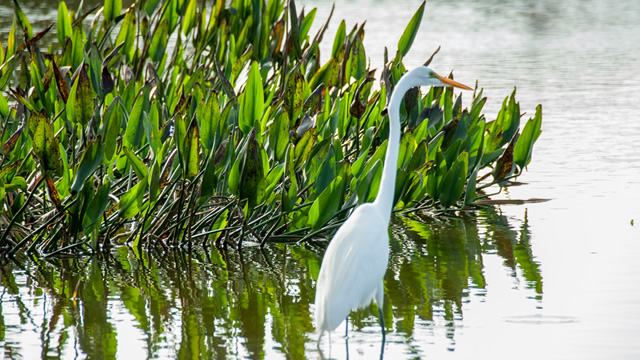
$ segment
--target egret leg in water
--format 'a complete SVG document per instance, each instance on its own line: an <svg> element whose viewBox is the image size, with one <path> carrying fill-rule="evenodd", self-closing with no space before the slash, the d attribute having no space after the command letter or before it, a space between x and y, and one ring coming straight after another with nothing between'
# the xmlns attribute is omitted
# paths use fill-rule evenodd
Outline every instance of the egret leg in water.
<svg viewBox="0 0 640 360"><path fill-rule="evenodd" d="M384 285L383 278L387 269L389 254L389 241L388 228L393 205L401 131L400 118L400 108L404 94L412 88L420 86L448 86L471 90L471 88L437 74L425 65L407 72L397 83L392 93L389 105L389 139L380 186L376 199L371 203L364 203L357 207L338 230L328 246L323 259L316 287L315 308L315 318L316 328L320 333L318 340L318 347L324 332L332 332L354 310L367 306L375 299L378 308L383 339L385 339L385 330L382 309L384 294Z"/></svg>

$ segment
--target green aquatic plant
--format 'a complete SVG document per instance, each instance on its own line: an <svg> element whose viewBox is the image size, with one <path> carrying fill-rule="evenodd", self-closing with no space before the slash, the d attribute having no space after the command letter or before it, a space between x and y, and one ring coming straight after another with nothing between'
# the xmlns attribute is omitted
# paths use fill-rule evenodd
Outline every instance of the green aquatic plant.
<svg viewBox="0 0 640 360"><path fill-rule="evenodd" d="M14 20L6 45L0 44L0 111L2 146L0 153L0 252L6 256L27 250L46 256L97 250L106 245L129 243L134 248L205 245L242 247L244 241L258 243L302 241L332 234L356 205L376 198L389 134L386 107L389 94L406 69L402 62L412 45L426 5L422 4L406 27L393 58L385 51L384 67L380 73L369 67L363 42L364 24L348 31L344 21L340 22L328 60L321 58L320 47L333 12L314 35L310 32L317 10L298 12L293 1L216 1L209 7L194 0L138 1L125 10L121 0L105 0L103 6L71 12L60 2L56 24L37 32L14 0ZM402 131L395 197L395 210L453 210L474 204L480 188L504 184L526 168L541 127L541 106L520 131L522 115L514 93L506 98L495 120L488 120L481 112L487 100L477 88L467 109L451 89L434 88L423 94L417 88L406 95L401 111ZM40 48L55 27L57 37L44 51Z"/></svg>

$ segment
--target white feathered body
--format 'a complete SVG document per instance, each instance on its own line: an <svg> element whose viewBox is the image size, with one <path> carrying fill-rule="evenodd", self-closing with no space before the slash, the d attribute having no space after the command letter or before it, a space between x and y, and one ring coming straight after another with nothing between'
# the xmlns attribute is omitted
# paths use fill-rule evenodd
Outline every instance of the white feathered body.
<svg viewBox="0 0 640 360"><path fill-rule="evenodd" d="M383 278L386 271L389 255L389 244L388 227L393 206L401 129L400 120L400 108L404 94L414 86L453 86L469 90L469 87L438 75L429 68L423 66L412 70L400 78L393 91L389 103L389 140L378 194L374 202L360 205L339 229L329 245L323 259L316 288L316 329L322 333L334 330L348 315L351 311L368 305L375 299L380 310L384 296Z"/></svg>
<svg viewBox="0 0 640 360"><path fill-rule="evenodd" d="M322 332L334 330L348 315L351 311L367 306L375 299L381 308L384 295L383 278L387 268L389 253L388 221L372 203L365 203L356 208L349 218L339 229L330 243L324 256L316 287L316 329ZM356 235L359 239L352 239Z"/></svg>

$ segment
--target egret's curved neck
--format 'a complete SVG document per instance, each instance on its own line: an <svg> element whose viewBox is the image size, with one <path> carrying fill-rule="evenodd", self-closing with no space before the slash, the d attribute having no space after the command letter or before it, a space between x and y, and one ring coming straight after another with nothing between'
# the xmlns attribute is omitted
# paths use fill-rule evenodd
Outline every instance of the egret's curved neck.
<svg viewBox="0 0 640 360"><path fill-rule="evenodd" d="M400 116L400 108L404 94L413 87L420 86L408 72L402 77L393 90L388 108L389 120L389 134L388 143L380 186L377 196L373 204L378 207L387 223L389 222L392 210L394 204L395 184L399 151L399 147L401 131Z"/></svg>

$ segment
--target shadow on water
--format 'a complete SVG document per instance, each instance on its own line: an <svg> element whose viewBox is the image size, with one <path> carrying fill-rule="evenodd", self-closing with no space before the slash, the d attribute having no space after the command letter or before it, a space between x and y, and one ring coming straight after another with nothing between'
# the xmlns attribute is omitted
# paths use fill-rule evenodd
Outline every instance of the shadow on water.
<svg viewBox="0 0 640 360"><path fill-rule="evenodd" d="M89 258L49 260L25 258L5 262L1 267L1 295L0 344L6 358L30 358L29 354L55 358L113 358L117 357L178 358L214 358L237 357L264 358L274 355L290 358L314 357L316 336L313 326L313 304L315 284L325 244L279 245L265 248L248 248L241 252L210 249L206 251L139 254L124 246L106 255ZM385 277L386 291L384 314L388 337L385 351L398 346L409 353L421 353L415 345L425 341L424 335L416 335L418 330L442 328L452 350L457 326L462 325L464 304L487 292L482 256L497 256L511 275L519 280L524 277L527 288L533 289L537 298L542 298L542 280L530 246L527 220L510 219L491 209L485 209L472 216L442 218L416 217L395 219L389 269ZM372 307L351 315L349 326L352 355L364 341L380 352L380 336L376 308ZM341 327L333 335L332 351L341 357L346 344Z"/></svg>

